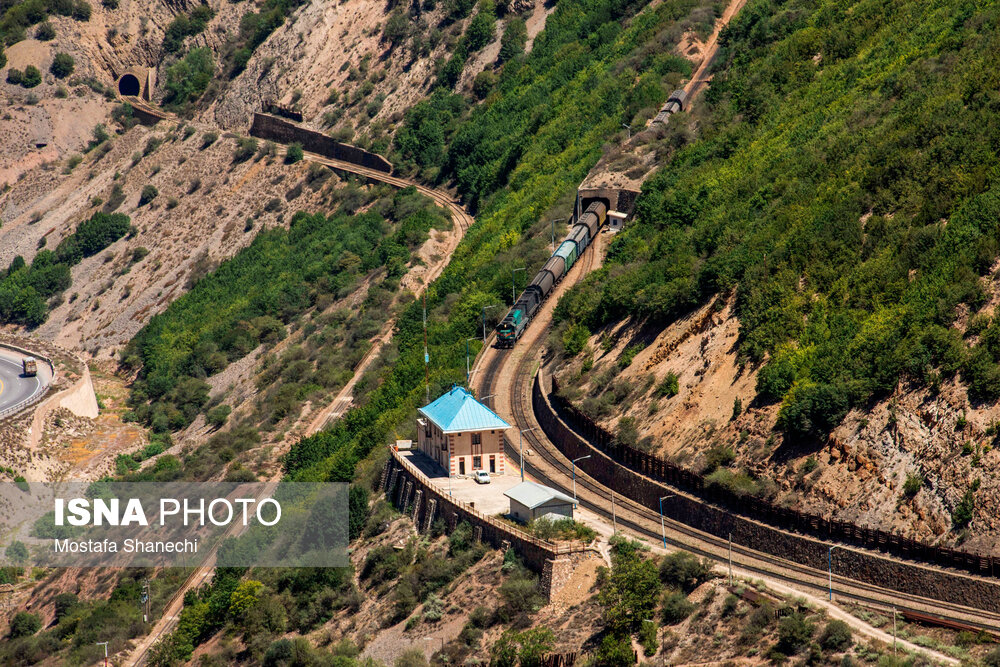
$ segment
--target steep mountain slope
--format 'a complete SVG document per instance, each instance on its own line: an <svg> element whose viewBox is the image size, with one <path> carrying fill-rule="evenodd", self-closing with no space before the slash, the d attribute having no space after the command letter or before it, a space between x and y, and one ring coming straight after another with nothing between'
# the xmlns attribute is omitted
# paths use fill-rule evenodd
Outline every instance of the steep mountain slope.
<svg viewBox="0 0 1000 667"><path fill-rule="evenodd" d="M591 401L595 416L620 427L619 415L630 414L623 437L692 460L697 468L721 466L717 481L854 520L905 529L925 538L961 541L974 534L973 549L994 550L999 488L986 472L997 459L992 447L999 371L993 338L994 277L998 242L996 57L997 8L956 0L929 11L920 3L867 1L854 3L750 3L723 36L725 57L705 98L712 110L700 122L704 138L682 149L646 186L637 206L637 223L615 239L606 268L559 305L572 357L590 332L613 333L610 327L628 317L630 325L603 347L626 353L603 364L573 363L563 382L617 409L614 418ZM625 368L632 379L654 372L649 384L608 394L610 368ZM671 372L680 377L681 395L670 388L654 389ZM657 417L661 405L677 417ZM592 340L587 357L603 346Z"/></svg>

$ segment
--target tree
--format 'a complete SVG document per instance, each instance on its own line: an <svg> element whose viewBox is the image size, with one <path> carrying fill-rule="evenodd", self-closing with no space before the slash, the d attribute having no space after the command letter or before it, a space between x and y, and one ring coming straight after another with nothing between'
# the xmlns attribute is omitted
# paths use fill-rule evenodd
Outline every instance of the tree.
<svg viewBox="0 0 1000 667"><path fill-rule="evenodd" d="M41 74L37 67L29 64L25 69L20 82L21 86L25 88L31 88L35 87L41 83Z"/></svg>
<svg viewBox="0 0 1000 667"><path fill-rule="evenodd" d="M493 8L487 3L480 4L480 10L470 22L465 35L469 52L474 52L479 50L488 44L493 41L495 29L495 17L493 13Z"/></svg>
<svg viewBox="0 0 1000 667"><path fill-rule="evenodd" d="M206 46L192 50L181 60L168 67L164 86L166 92L164 100L167 105L176 109L180 109L200 97L210 83L215 67L211 52Z"/></svg>
<svg viewBox="0 0 1000 667"><path fill-rule="evenodd" d="M260 600L260 594L264 587L262 582L255 580L247 580L239 583L230 596L228 610L230 617L237 619L241 618L247 614Z"/></svg>
<svg viewBox="0 0 1000 667"><path fill-rule="evenodd" d="M23 566L28 560L30 555L27 548L23 542L19 541L14 541L7 547L5 552L7 559L19 566Z"/></svg>
<svg viewBox="0 0 1000 667"><path fill-rule="evenodd" d="M518 641L520 648L518 655L520 667L541 667L544 655L551 650L555 642L555 636L550 628L542 627L536 627L521 632L518 636Z"/></svg>
<svg viewBox="0 0 1000 667"><path fill-rule="evenodd" d="M410 21L406 14L400 9L395 9L386 22L383 32L383 39L389 42L394 47L402 43L409 37L410 31Z"/></svg>
<svg viewBox="0 0 1000 667"><path fill-rule="evenodd" d="M369 513L369 493L367 488L353 483L349 488L348 504L349 508L348 521L348 530L349 540L353 541L360 537L366 524Z"/></svg>
<svg viewBox="0 0 1000 667"><path fill-rule="evenodd" d="M495 641L490 650L490 667L516 667L517 663L517 632L513 630L508 629Z"/></svg>
<svg viewBox="0 0 1000 667"><path fill-rule="evenodd" d="M140 198L138 204L139 206L143 206L149 203L159 195L158 191L156 187L150 184L144 186L140 194Z"/></svg>
<svg viewBox="0 0 1000 667"><path fill-rule="evenodd" d="M663 622L669 625L674 625L683 621L694 611L695 605L689 601L684 593L668 591L663 597L662 610Z"/></svg>
<svg viewBox="0 0 1000 667"><path fill-rule="evenodd" d="M6 82L13 85L18 85L22 83L23 77L23 73L21 70L14 68L10 68L7 73Z"/></svg>
<svg viewBox="0 0 1000 667"><path fill-rule="evenodd" d="M73 57L65 53L57 53L50 67L50 72L58 79L64 79L73 73L75 65Z"/></svg>
<svg viewBox="0 0 1000 667"><path fill-rule="evenodd" d="M56 34L53 25L48 21L44 21L37 27L35 34L35 38L40 41L49 41L55 38Z"/></svg>
<svg viewBox="0 0 1000 667"><path fill-rule="evenodd" d="M616 539L612 550L612 566L610 572L604 571L598 595L598 602L602 605L605 624L612 633L624 636L639 627L643 619L651 618L655 610L660 587L655 564L643 555L639 543L623 539Z"/></svg>
<svg viewBox="0 0 1000 667"><path fill-rule="evenodd" d="M780 619L779 624L777 649L786 655L795 655L804 648L811 639L814 631L813 625L807 621L801 613L796 612Z"/></svg>
<svg viewBox="0 0 1000 667"><path fill-rule="evenodd" d="M19 612L14 617L10 625L10 634L11 638L16 638L34 635L41 627L41 622L39 618L36 614L25 612Z"/></svg>
<svg viewBox="0 0 1000 667"><path fill-rule="evenodd" d="M508 22L501 39L501 44L498 56L498 63L505 63L515 59L524 54L525 47L527 40L527 32L526 25L523 19L518 17L512 19Z"/></svg>
<svg viewBox="0 0 1000 667"><path fill-rule="evenodd" d="M285 162L290 164L300 162L304 157L304 152L302 144L297 142L294 142L287 147Z"/></svg>
<svg viewBox="0 0 1000 667"><path fill-rule="evenodd" d="M71 593L60 593L54 598L55 619L57 622L70 613L79 603L77 596Z"/></svg>
<svg viewBox="0 0 1000 667"><path fill-rule="evenodd" d="M230 406L222 404L215 407L208 411L206 415L206 420L212 427L217 429L222 427L227 420L231 412Z"/></svg>
<svg viewBox="0 0 1000 667"><path fill-rule="evenodd" d="M823 648L832 651L838 651L842 650L850 645L852 638L852 632L850 627L845 621L835 619L828 622L821 636L820 641Z"/></svg>
<svg viewBox="0 0 1000 667"><path fill-rule="evenodd" d="M477 74L473 82L473 94L479 99L485 99L490 93L496 85L496 76L491 70L485 70Z"/></svg>
<svg viewBox="0 0 1000 667"><path fill-rule="evenodd" d="M700 560L689 552L680 551L664 556L660 564L659 575L661 580L668 585L689 593L708 580L711 575L711 565L706 561Z"/></svg>

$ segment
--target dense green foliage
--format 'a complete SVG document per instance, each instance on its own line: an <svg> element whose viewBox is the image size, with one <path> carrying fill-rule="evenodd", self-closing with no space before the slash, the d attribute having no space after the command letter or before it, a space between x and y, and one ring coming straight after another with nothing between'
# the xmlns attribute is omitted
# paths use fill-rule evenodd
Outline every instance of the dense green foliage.
<svg viewBox="0 0 1000 667"><path fill-rule="evenodd" d="M548 258L548 223L540 218L556 206L562 215L572 206L572 192L601 154L601 144L639 109L661 103L681 75L656 69L665 56L656 39L695 6L694 1L663 4L632 19L625 28L622 21L636 6L598 0L563 0L550 15L529 56L504 66L496 93L467 114L460 98L442 90L410 110L398 141L410 167L437 168L457 178L466 200L478 205L477 219L442 275L427 291L431 394L465 378L464 339L481 332L483 307L490 306L490 324L502 316L511 294L511 268L525 266L532 272ZM395 338L399 357L363 407L350 411L330 430L296 444L286 458L286 469L306 478L349 480L354 466L369 450L388 441L397 429L411 428L414 407L425 397L421 306L415 303L400 316ZM656 94L636 82L636 70L649 71L638 80L655 83Z"/></svg>
<svg viewBox="0 0 1000 667"><path fill-rule="evenodd" d="M165 89L164 103L167 107L177 110L198 99L204 92L211 80L215 70L215 66L210 49L206 47L191 49L183 58L167 68L164 85Z"/></svg>
<svg viewBox="0 0 1000 667"><path fill-rule="evenodd" d="M27 29L32 26L43 22L49 16L55 15L71 17L79 21L88 21L91 14L91 6L84 0L7 0L0 3L0 43L9 45L25 39L27 35Z"/></svg>
<svg viewBox="0 0 1000 667"><path fill-rule="evenodd" d="M195 7L189 14L180 13L176 16L167 27L164 35L163 46L164 50L170 53L174 53L179 51L187 37L196 35L202 32L214 15L214 11L206 4Z"/></svg>
<svg viewBox="0 0 1000 667"><path fill-rule="evenodd" d="M142 370L129 399L136 418L160 432L188 425L207 403L208 393L204 378L217 373L261 344L275 343L285 336L285 325L318 303L328 304L352 290L360 276L378 267L385 267L390 279L402 275L414 249L423 241L432 227L443 225L442 213L413 188L397 191L386 203L384 214L374 211L358 215L341 212L328 216L300 212L293 216L288 230L281 228L261 232L250 245L197 284L161 314L152 318L123 351L123 364ZM276 411L287 399L327 384L320 371L314 372L301 349L290 348L272 368L268 382L301 376L304 381L289 397L275 396L271 408Z"/></svg>
<svg viewBox="0 0 1000 667"><path fill-rule="evenodd" d="M75 64L74 58L71 55L64 53L57 53L54 57L52 64L50 66L50 71L57 79L62 79L67 77L74 72Z"/></svg>
<svg viewBox="0 0 1000 667"><path fill-rule="evenodd" d="M245 13L240 22L239 37L229 64L229 74L231 78L237 76L246 66L255 49L266 40L271 33L283 24L287 15L297 7L303 4L304 0L265 0L258 10Z"/></svg>
<svg viewBox="0 0 1000 667"><path fill-rule="evenodd" d="M0 322L21 324L34 327L45 321L48 309L46 302L49 298L59 295L71 285L71 267L83 259L96 254L127 234L131 228L129 217L123 214L108 214L99 212L78 225L74 233L66 237L54 251L44 249L38 252L29 267L20 255L14 258L6 271L0 271Z"/></svg>
<svg viewBox="0 0 1000 667"><path fill-rule="evenodd" d="M22 612L15 616L11 625L10 637L0 641L0 663L7 665L31 665L53 660L54 655L59 654L58 664L96 664L103 656L104 648L95 644L107 640L110 655L125 649L127 642L148 632L149 626L142 622L140 599L143 577L152 576L152 571L132 569L122 572L108 599L92 601L78 601L74 594L59 594L55 599L56 616L53 624L43 629L36 614ZM153 579L150 586L152 609L157 613L161 610L167 594L166 583L175 581L183 571L163 572L162 578Z"/></svg>
<svg viewBox="0 0 1000 667"><path fill-rule="evenodd" d="M754 364L766 360L757 388L763 400L782 401L779 424L790 436L812 439L838 423L849 408L890 392L903 377L935 384L959 372L976 399L1000 398L1000 322L987 319L978 343L966 344L952 325L961 306L976 311L987 301L980 277L989 273L1000 246L1000 185L997 181L1000 107L1000 9L987 3L951 0L933 5L895 0L754 2L744 8L722 36L722 63L704 99L710 108L703 122L703 139L685 147L645 185L637 206L637 221L611 245L608 264L560 304L557 316L595 329L630 315L664 324L715 295L735 290L742 359Z"/></svg>

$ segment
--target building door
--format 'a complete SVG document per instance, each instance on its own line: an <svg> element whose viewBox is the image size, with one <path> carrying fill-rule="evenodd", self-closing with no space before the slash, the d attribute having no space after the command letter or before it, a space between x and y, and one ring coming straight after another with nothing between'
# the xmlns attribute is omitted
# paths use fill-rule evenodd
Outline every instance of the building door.
<svg viewBox="0 0 1000 667"><path fill-rule="evenodd" d="M459 475L465 475L465 460L462 456L459 460Z"/></svg>
<svg viewBox="0 0 1000 667"><path fill-rule="evenodd" d="M496 464L494 455L489 455L489 471L491 474L496 473Z"/></svg>

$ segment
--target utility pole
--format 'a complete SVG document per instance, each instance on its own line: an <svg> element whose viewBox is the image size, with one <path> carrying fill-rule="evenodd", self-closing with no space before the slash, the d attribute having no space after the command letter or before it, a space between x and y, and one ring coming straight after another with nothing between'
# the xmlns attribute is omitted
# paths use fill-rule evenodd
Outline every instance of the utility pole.
<svg viewBox="0 0 1000 667"><path fill-rule="evenodd" d="M429 396L429 358L428 345L427 322L426 299L426 288L423 293L423 318L424 340L425 383L425 405L430 403Z"/></svg>
<svg viewBox="0 0 1000 667"><path fill-rule="evenodd" d="M104 649L104 666L107 667L108 665L108 641L102 642L96 642L96 645L100 646L103 645Z"/></svg>
<svg viewBox="0 0 1000 667"><path fill-rule="evenodd" d="M833 601L832 574L832 553L834 548L836 548L836 545L829 547L828 554L828 563L829 585L829 601Z"/></svg>
<svg viewBox="0 0 1000 667"><path fill-rule="evenodd" d="M149 579L143 579L143 587L141 597L141 603L143 606L143 622L149 622L149 607L150 603L149 586Z"/></svg>
<svg viewBox="0 0 1000 667"><path fill-rule="evenodd" d="M613 534L617 534L616 512L615 507L615 503L614 490L611 490L612 517L613 521Z"/></svg>
<svg viewBox="0 0 1000 667"><path fill-rule="evenodd" d="M516 300L515 275L519 271L526 271L526 267L512 269L512 307Z"/></svg>
<svg viewBox="0 0 1000 667"><path fill-rule="evenodd" d="M669 494L664 496L659 499L659 505L661 520L661 534L664 548L667 549L667 544L665 536L665 525L664 520L663 507L662 503L664 499L671 498L675 494Z"/></svg>
<svg viewBox="0 0 1000 667"><path fill-rule="evenodd" d="M728 552L729 574L729 584L731 588L733 585L732 554L732 542L731 531L728 536Z"/></svg>
<svg viewBox="0 0 1000 667"><path fill-rule="evenodd" d="M893 616L893 653L895 658L897 652L897 631L896 608L894 604L892 608Z"/></svg>
<svg viewBox="0 0 1000 667"><path fill-rule="evenodd" d="M585 455L571 461L572 467L573 491L573 497L575 502L577 499L576 491L575 472L575 466L576 462L581 460L586 459L591 457L591 455Z"/></svg>
<svg viewBox="0 0 1000 667"><path fill-rule="evenodd" d="M524 481L523 449L523 434L537 429L533 426L532 428L520 430L519 433L519 445L520 473L521 481Z"/></svg>
<svg viewBox="0 0 1000 667"><path fill-rule="evenodd" d="M499 305L483 306L482 313L483 337L483 344L486 345L486 311L490 309L499 307Z"/></svg>
<svg viewBox="0 0 1000 667"><path fill-rule="evenodd" d="M471 391L470 378L470 352L469 343L471 340L475 340L478 338L467 338L466 343L466 350L467 380L466 385Z"/></svg>
<svg viewBox="0 0 1000 667"><path fill-rule="evenodd" d="M552 252L556 251L554 243L555 239L555 231L554 227L556 222L560 222L565 220L565 218L558 219L554 219L551 221L551 243L550 247Z"/></svg>

